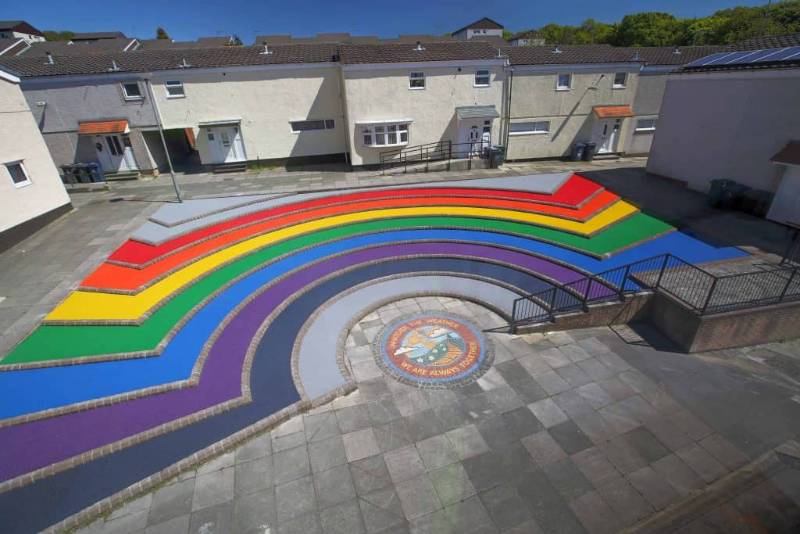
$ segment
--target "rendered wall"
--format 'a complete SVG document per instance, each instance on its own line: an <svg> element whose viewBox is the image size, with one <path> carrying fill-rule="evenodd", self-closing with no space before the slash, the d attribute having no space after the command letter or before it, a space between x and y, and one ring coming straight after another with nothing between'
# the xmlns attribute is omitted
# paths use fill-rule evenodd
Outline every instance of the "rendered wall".
<svg viewBox="0 0 800 534"><path fill-rule="evenodd" d="M70 203L69 198L21 91L17 84L0 79L0 112L2 116L0 123L0 232L4 232L12 228ZM22 160L31 184L21 187L15 187L4 163Z"/></svg>
<svg viewBox="0 0 800 534"><path fill-rule="evenodd" d="M344 153L346 149L338 67L328 67L226 72L222 70L212 73L188 72L168 75L162 74L153 83L153 92L157 100L165 129L190 127L194 128L201 159L205 164L212 161L206 137L200 133L199 123L240 119L242 138L248 160L282 158ZM335 129L292 133L289 122L307 119L334 119ZM164 81L178 80L184 83L185 98L167 98Z"/></svg>
<svg viewBox="0 0 800 534"><path fill-rule="evenodd" d="M503 87L504 74L501 66L473 66L455 67L419 67L355 70L344 69L344 82L348 116L348 130L352 151L352 164L357 165L374 164L379 162L379 154L389 147L365 147L356 123L360 121L391 121L397 119L413 119L409 128L409 146L431 143L445 140L458 141L458 127L455 108L461 106L494 105L498 113L502 113ZM409 90L409 75L411 71L425 73L425 90ZM490 69L491 83L489 87L474 87L475 71ZM492 126L493 142L499 141L500 129L500 119L494 119Z"/></svg>
<svg viewBox="0 0 800 534"><path fill-rule="evenodd" d="M569 154L574 143L590 141L595 117L591 109L598 105L633 105L639 79L636 69L626 66L610 70L606 69L575 72L568 69L539 70L527 73L524 69L517 69L514 74L511 92L511 123L550 120L550 132L546 134L509 135L507 159L525 159L559 157ZM556 90L557 76L572 72L572 88L567 91ZM622 150L626 148L630 119L624 119L617 146ZM613 89L614 72L624 72L628 73L625 88Z"/></svg>
<svg viewBox="0 0 800 534"><path fill-rule="evenodd" d="M800 94L800 71L793 69L777 71L741 71L721 73L673 75L669 78L647 167L648 172L686 182L691 188L704 192L708 190L710 179L725 178L756 188L774 191L780 177L780 168L768 160L789 141L800 136L800 106L797 99Z"/></svg>
<svg viewBox="0 0 800 534"><path fill-rule="evenodd" d="M23 92L58 169L64 164L97 162L97 155L93 145L98 140L94 137L78 136L77 131L80 122L112 119L127 119L131 130L130 135L134 158L140 171L147 172L153 169L154 165L145 148L138 127L154 128L157 124L151 103L146 93L144 82L139 81L141 93L145 96L140 100L128 101L124 99L120 83L138 81L130 77L109 76L82 80L65 80L33 79L23 80Z"/></svg>

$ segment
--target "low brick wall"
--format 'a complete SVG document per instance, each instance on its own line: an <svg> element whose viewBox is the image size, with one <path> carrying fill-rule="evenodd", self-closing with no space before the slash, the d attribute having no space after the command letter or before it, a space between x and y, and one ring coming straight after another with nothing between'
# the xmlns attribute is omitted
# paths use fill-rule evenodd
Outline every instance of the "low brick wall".
<svg viewBox="0 0 800 534"><path fill-rule="evenodd" d="M700 317L671 298L659 293L650 300L648 319L663 334L687 352L697 352L754 345L800 337L800 301Z"/></svg>

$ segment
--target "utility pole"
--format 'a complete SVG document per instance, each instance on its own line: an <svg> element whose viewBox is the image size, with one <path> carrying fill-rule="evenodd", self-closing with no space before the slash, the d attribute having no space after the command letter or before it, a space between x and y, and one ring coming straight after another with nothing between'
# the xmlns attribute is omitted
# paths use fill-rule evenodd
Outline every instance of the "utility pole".
<svg viewBox="0 0 800 534"><path fill-rule="evenodd" d="M172 183L178 203L182 203L181 193L177 183L175 174L164 135L162 123L158 106L153 94L151 83L149 78L146 78L145 81L149 98L150 98L155 116L162 144L169 169Z"/></svg>

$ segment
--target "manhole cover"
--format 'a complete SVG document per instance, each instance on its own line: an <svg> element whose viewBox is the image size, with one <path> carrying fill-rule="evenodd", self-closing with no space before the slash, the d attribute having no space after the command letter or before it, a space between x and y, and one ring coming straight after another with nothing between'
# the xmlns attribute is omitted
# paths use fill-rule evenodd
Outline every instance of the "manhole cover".
<svg viewBox="0 0 800 534"><path fill-rule="evenodd" d="M374 347L374 352L378 365L388 374L406 384L435 388L446 388L464 385L477 379L491 367L493 352L490 342L476 325L464 317L444 312L433 311L404 315L389 323L377 336Z"/></svg>

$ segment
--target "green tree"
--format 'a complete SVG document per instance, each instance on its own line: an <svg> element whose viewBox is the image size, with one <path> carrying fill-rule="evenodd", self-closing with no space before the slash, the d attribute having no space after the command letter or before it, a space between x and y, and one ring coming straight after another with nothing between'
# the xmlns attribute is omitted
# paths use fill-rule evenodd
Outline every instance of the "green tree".
<svg viewBox="0 0 800 534"><path fill-rule="evenodd" d="M682 44L683 37L681 33L682 26L679 20L671 14L656 12L647 12L627 15L623 18L618 27L614 44L618 46L662 46Z"/></svg>
<svg viewBox="0 0 800 534"><path fill-rule="evenodd" d="M163 39L167 40L171 39L170 37L164 28L159 26L156 30L156 38L159 39Z"/></svg>

